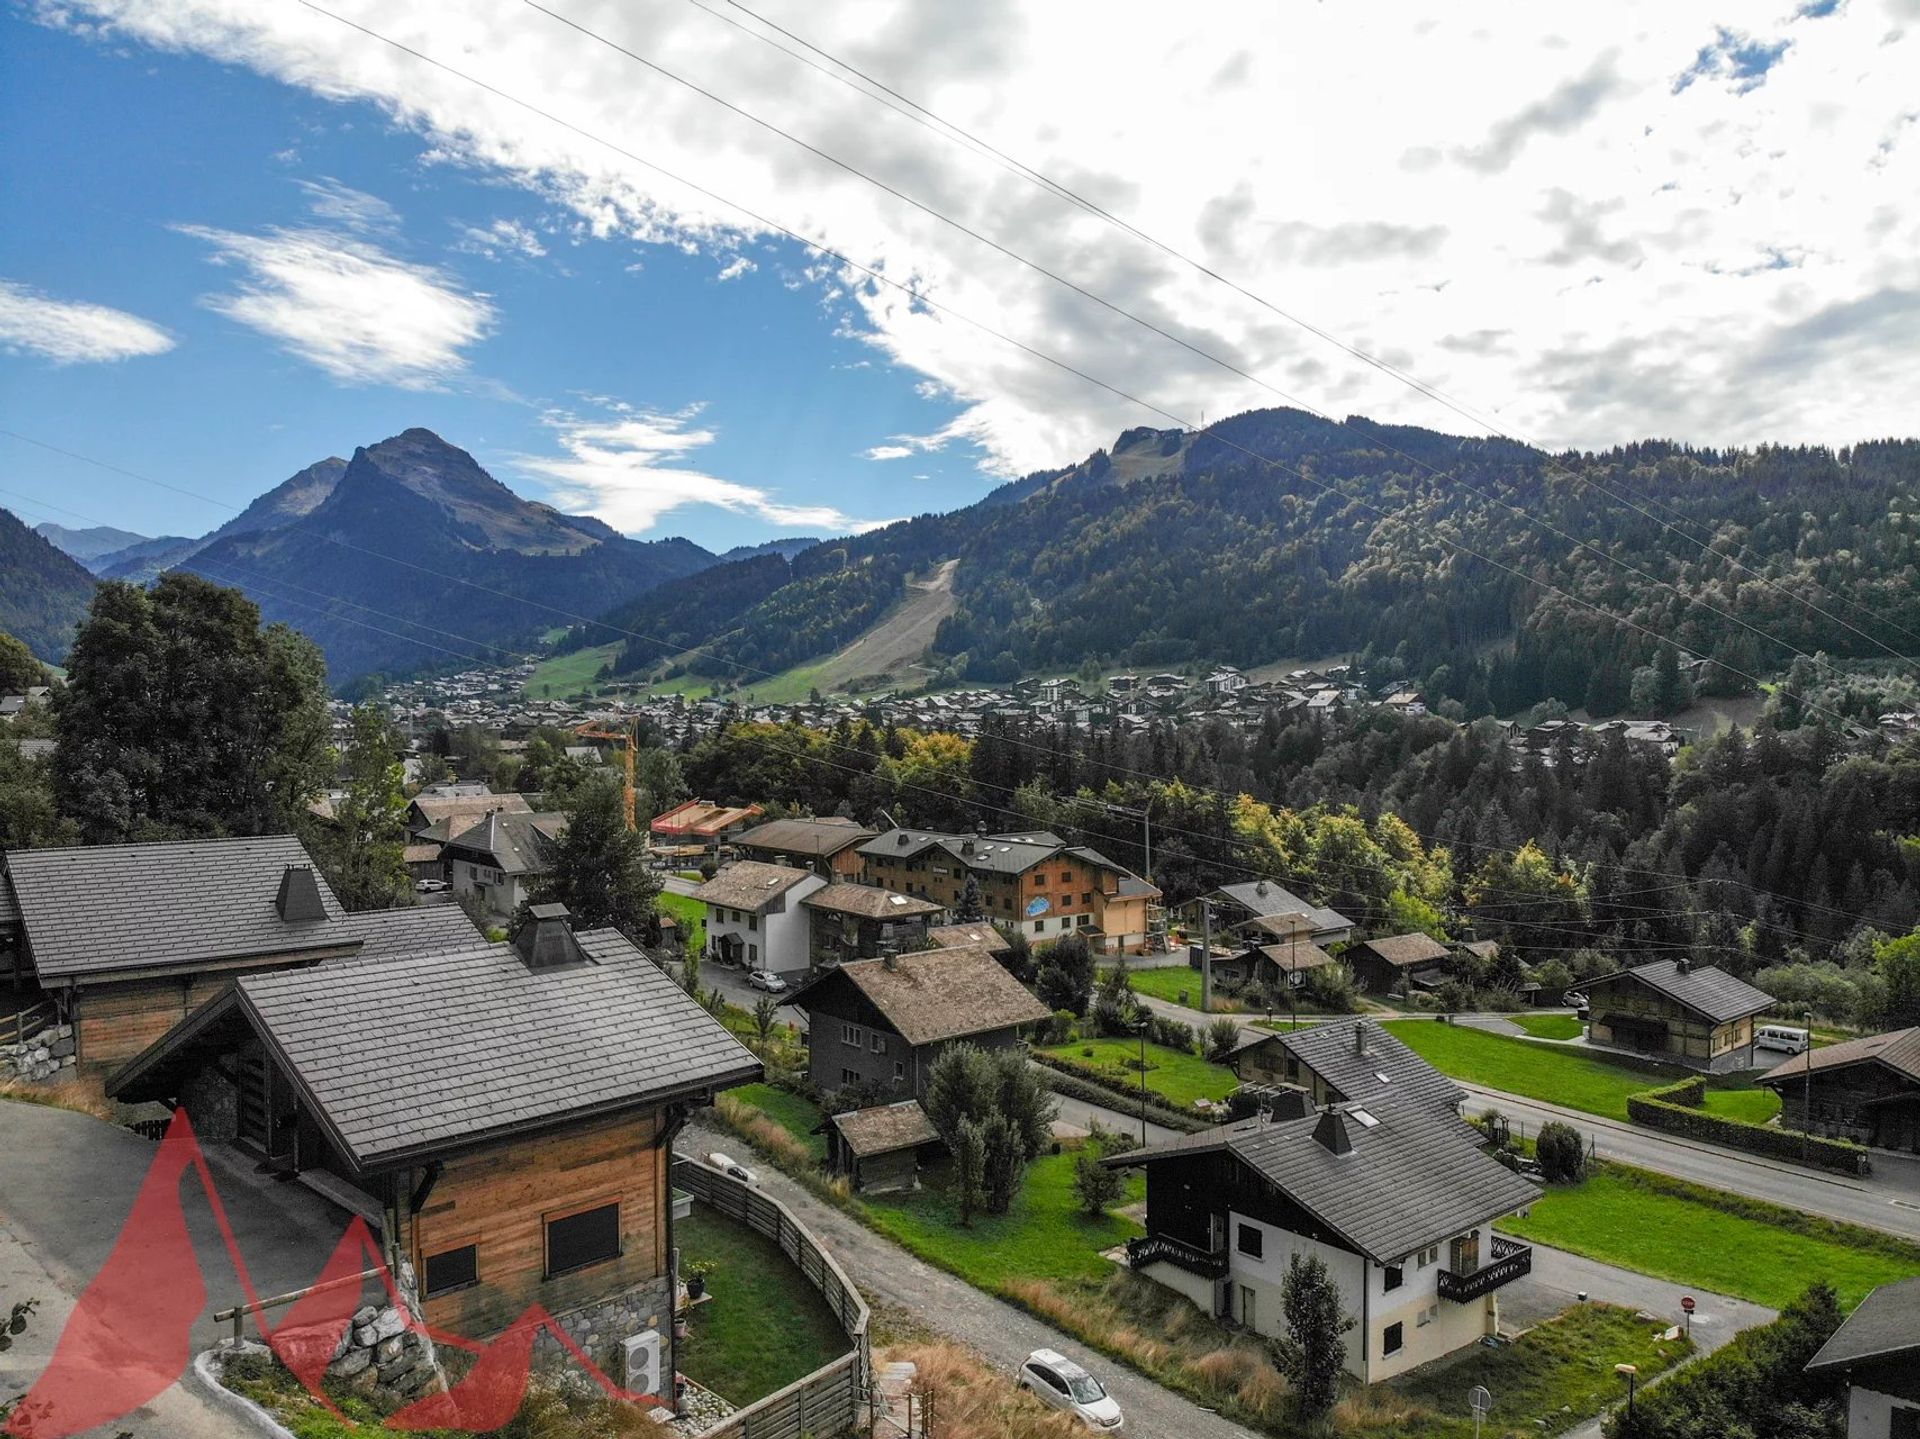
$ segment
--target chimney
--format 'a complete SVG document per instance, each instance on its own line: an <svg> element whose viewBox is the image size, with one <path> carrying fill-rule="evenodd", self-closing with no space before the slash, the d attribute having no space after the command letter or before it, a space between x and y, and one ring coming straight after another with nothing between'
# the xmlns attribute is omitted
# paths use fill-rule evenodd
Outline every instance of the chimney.
<svg viewBox="0 0 1920 1439"><path fill-rule="evenodd" d="M1675 970L1677 976L1684 976L1690 973L1692 965L1689 957L1683 956L1676 960Z"/></svg>
<svg viewBox="0 0 1920 1439"><path fill-rule="evenodd" d="M512 936L512 946L528 969L537 971L585 961L586 957L574 936L569 921L569 912L562 903L532 905Z"/></svg>
<svg viewBox="0 0 1920 1439"><path fill-rule="evenodd" d="M275 903L279 916L285 923L300 923L324 920L328 917L312 867L308 865L287 865L283 873Z"/></svg>
<svg viewBox="0 0 1920 1439"><path fill-rule="evenodd" d="M907 833L903 831L897 835L897 844L902 847L907 846L910 842L911 836Z"/></svg>
<svg viewBox="0 0 1920 1439"><path fill-rule="evenodd" d="M963 841L959 851L962 855L971 856L975 851L975 844L973 838L968 838Z"/></svg>
<svg viewBox="0 0 1920 1439"><path fill-rule="evenodd" d="M1263 879L1257 881L1255 887L1256 894L1263 896L1268 893L1268 886L1266 881Z"/></svg>
<svg viewBox="0 0 1920 1439"><path fill-rule="evenodd" d="M1350 1153L1353 1147L1348 1132L1344 1115L1330 1107L1322 1115L1313 1133L1313 1138L1332 1154L1340 1155Z"/></svg>
<svg viewBox="0 0 1920 1439"><path fill-rule="evenodd" d="M1354 1053L1356 1058L1367 1058L1369 1051L1369 1044L1368 1027L1366 1021L1362 1020L1356 1022L1354 1026Z"/></svg>
<svg viewBox="0 0 1920 1439"><path fill-rule="evenodd" d="M1313 1113L1310 1095L1303 1088L1292 1085L1281 1085L1272 1087L1270 1103L1267 1111L1273 1120L1280 1121L1303 1119Z"/></svg>

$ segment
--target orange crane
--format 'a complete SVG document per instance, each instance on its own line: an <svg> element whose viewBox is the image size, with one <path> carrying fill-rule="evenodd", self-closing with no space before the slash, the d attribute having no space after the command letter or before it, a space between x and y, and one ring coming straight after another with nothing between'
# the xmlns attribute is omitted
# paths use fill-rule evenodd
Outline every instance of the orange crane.
<svg viewBox="0 0 1920 1439"><path fill-rule="evenodd" d="M637 722L617 728L598 721L589 721L573 727L573 734L584 739L608 741L621 745L623 754L624 776L623 808L626 825L630 832L637 830L636 803L636 776Z"/></svg>

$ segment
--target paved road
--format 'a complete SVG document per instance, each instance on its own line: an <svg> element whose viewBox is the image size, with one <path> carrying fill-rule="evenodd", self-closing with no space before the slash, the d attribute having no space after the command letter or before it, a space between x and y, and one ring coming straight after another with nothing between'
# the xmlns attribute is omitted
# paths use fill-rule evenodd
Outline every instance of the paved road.
<svg viewBox="0 0 1920 1439"><path fill-rule="evenodd" d="M1117 1132L1131 1140L1141 1139L1142 1125L1138 1114L1128 1115L1119 1108L1097 1105L1068 1096L1055 1094L1060 1120L1084 1130L1088 1128L1089 1120L1097 1120L1106 1129ZM1181 1132L1148 1120L1145 1126L1145 1143L1156 1144L1180 1137Z"/></svg>
<svg viewBox="0 0 1920 1439"><path fill-rule="evenodd" d="M1603 1157L1825 1217L1887 1231L1907 1239L1920 1240L1920 1157L1874 1153L1874 1173L1866 1178L1841 1176L1662 1133L1563 1107L1465 1083L1468 1113L1492 1106L1533 1131L1548 1120L1558 1119L1593 1137L1596 1152ZM1144 1000L1152 1010L1189 1023L1205 1024L1211 1016L1148 997ZM1272 1033L1243 1024L1243 1033L1251 1036Z"/></svg>

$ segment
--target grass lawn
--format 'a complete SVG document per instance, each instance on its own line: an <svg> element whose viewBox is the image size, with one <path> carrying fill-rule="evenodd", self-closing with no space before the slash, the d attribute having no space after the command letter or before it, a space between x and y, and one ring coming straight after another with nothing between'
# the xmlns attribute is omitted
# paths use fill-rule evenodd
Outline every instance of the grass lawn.
<svg viewBox="0 0 1920 1439"><path fill-rule="evenodd" d="M592 689L600 668L611 662L620 648L619 641L552 657L540 663L524 684L522 693L532 698L560 697Z"/></svg>
<svg viewBox="0 0 1920 1439"><path fill-rule="evenodd" d="M714 1266L706 1282L712 1299L691 1309L689 1338L676 1346L676 1363L689 1377L738 1405L750 1404L810 1373L850 1348L830 1308L785 1255L772 1241L696 1202L690 1217L675 1224L674 1236L686 1264L704 1260Z"/></svg>
<svg viewBox="0 0 1920 1439"><path fill-rule="evenodd" d="M1610 1118L1626 1120L1628 1097L1685 1076L1678 1068L1669 1076L1616 1064L1575 1049L1551 1049L1532 1041L1463 1026L1426 1020L1385 1021L1385 1027L1434 1065L1451 1076L1522 1097L1549 1102Z"/></svg>
<svg viewBox="0 0 1920 1439"><path fill-rule="evenodd" d="M761 1111L809 1149L816 1161L824 1161L826 1150L825 1134L812 1132L824 1117L820 1108L807 1100L786 1090L764 1083L751 1083L725 1092Z"/></svg>
<svg viewBox="0 0 1920 1439"><path fill-rule="evenodd" d="M949 1193L944 1163L924 1171L918 1192L863 1198L864 1214L870 1224L922 1258L990 1291L1003 1291L1012 1281L1099 1278L1113 1271L1100 1252L1145 1232L1139 1224L1113 1214L1088 1219L1081 1211L1072 1183L1074 1154L1043 1154L1027 1170L1025 1181L1008 1214L1001 1216L976 1215L970 1227L962 1227ZM1144 1176L1129 1173L1124 1204L1144 1198Z"/></svg>
<svg viewBox="0 0 1920 1439"><path fill-rule="evenodd" d="M1197 1008L1200 995L1200 974L1186 963L1128 970L1131 987L1136 993L1171 1003Z"/></svg>
<svg viewBox="0 0 1920 1439"><path fill-rule="evenodd" d="M1550 1188L1523 1219L1502 1220L1499 1227L1515 1235L1661 1278L1781 1308L1815 1278L1825 1278L1836 1287L1843 1308L1851 1308L1876 1285L1920 1273L1920 1246L1856 1226L1839 1224L1630 1168L1605 1164L1577 1186Z"/></svg>
<svg viewBox="0 0 1920 1439"><path fill-rule="evenodd" d="M1564 1014L1517 1014L1510 1016L1511 1021L1536 1039L1563 1041L1577 1038L1582 1034L1583 1026L1575 1016Z"/></svg>
<svg viewBox="0 0 1920 1439"><path fill-rule="evenodd" d="M662 889L656 901L661 911L674 917L689 953L704 954L706 906L703 902Z"/></svg>
<svg viewBox="0 0 1920 1439"><path fill-rule="evenodd" d="M1642 1321L1631 1310L1603 1304L1580 1305L1526 1333L1511 1345L1495 1349L1473 1348L1458 1362L1390 1383L1388 1388L1445 1416L1441 1427L1420 1426L1418 1434L1472 1435L1473 1423L1465 1413L1464 1396L1473 1385L1485 1385L1494 1397L1487 1433L1561 1433L1624 1397L1624 1382L1613 1367L1620 1362L1637 1364L1641 1383L1687 1356L1693 1345L1685 1337L1664 1344L1657 1339L1666 1326Z"/></svg>
<svg viewBox="0 0 1920 1439"><path fill-rule="evenodd" d="M1758 1125L1766 1124L1780 1112L1781 1102L1777 1092L1767 1088L1730 1086L1723 1088L1709 1088L1704 1095L1704 1109L1727 1118Z"/></svg>
<svg viewBox="0 0 1920 1439"><path fill-rule="evenodd" d="M1240 1083L1230 1070L1190 1054L1148 1042L1146 1046L1146 1088L1182 1108L1190 1107L1195 1099L1222 1100ZM1138 1089L1140 1042L1116 1037L1089 1039L1044 1047L1042 1052L1107 1070L1115 1082Z"/></svg>

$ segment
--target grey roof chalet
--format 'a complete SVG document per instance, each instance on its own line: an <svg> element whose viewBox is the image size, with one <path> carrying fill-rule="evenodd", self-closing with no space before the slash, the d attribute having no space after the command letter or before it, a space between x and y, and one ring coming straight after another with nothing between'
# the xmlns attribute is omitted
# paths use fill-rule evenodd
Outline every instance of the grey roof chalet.
<svg viewBox="0 0 1920 1439"><path fill-rule="evenodd" d="M459 793L439 793L423 791L412 799L409 807L417 831L441 823L448 825L448 834L468 827L490 812L527 814L532 809L524 795L513 792L497 794L481 790L477 794L464 785Z"/></svg>
<svg viewBox="0 0 1920 1439"><path fill-rule="evenodd" d="M362 943L357 958L416 953L429 950L470 947L483 937L459 905L441 904L345 914L339 928Z"/></svg>
<svg viewBox="0 0 1920 1439"><path fill-rule="evenodd" d="M938 848L965 867L995 873L1020 874L1065 847L1058 837L1041 831L1024 835L970 835L896 829L882 834L858 846L860 854L877 859L911 859Z"/></svg>
<svg viewBox="0 0 1920 1439"><path fill-rule="evenodd" d="M757 826L734 837L733 842L739 848L797 857L828 858L851 846L873 838L876 832L866 829L849 820L833 817L777 820Z"/></svg>
<svg viewBox="0 0 1920 1439"><path fill-rule="evenodd" d="M566 832L567 816L559 813L513 813L493 811L449 840L442 852L449 858L463 855L479 857L506 874L538 874L548 870L550 853Z"/></svg>
<svg viewBox="0 0 1920 1439"><path fill-rule="evenodd" d="M1114 1167L1164 1162L1189 1153L1229 1152L1376 1263L1391 1264L1418 1250L1531 1204L1540 1195L1536 1185L1487 1156L1470 1136L1440 1117L1411 1109L1345 1105L1299 1119L1245 1121L1104 1160Z"/></svg>
<svg viewBox="0 0 1920 1439"><path fill-rule="evenodd" d="M1368 940L1361 947L1382 961L1396 968L1406 969L1443 960L1449 956L1448 948L1421 931L1405 934Z"/></svg>
<svg viewBox="0 0 1920 1439"><path fill-rule="evenodd" d="M1676 1003L1717 1023L1725 1023L1759 1013L1772 1006L1775 998L1714 966L1696 966L1684 960L1657 960L1588 981L1587 990L1626 978L1638 981Z"/></svg>
<svg viewBox="0 0 1920 1439"><path fill-rule="evenodd" d="M802 987L784 1001L807 1011L807 999L830 986L851 985L865 997L910 1045L917 1046L999 1030L1046 1018L1049 1011L992 956L976 948L919 951L895 958L847 962Z"/></svg>
<svg viewBox="0 0 1920 1439"><path fill-rule="evenodd" d="M741 860L728 865L690 893L690 898L710 905L758 912L779 899L798 883L816 878L811 871L757 861Z"/></svg>
<svg viewBox="0 0 1920 1439"><path fill-rule="evenodd" d="M875 920L905 920L919 918L942 911L943 906L930 901L902 894L877 886L843 882L829 884L802 899L801 903L808 908L837 912Z"/></svg>
<svg viewBox="0 0 1920 1439"><path fill-rule="evenodd" d="M927 936L934 947L944 949L967 947L979 949L997 957L1011 953L1011 947L1006 938L992 924L985 921L973 921L930 927Z"/></svg>
<svg viewBox="0 0 1920 1439"><path fill-rule="evenodd" d="M1790 1058L1760 1077L1759 1083L1770 1085L1804 1078L1810 1069L1817 1074L1857 1064L1878 1063L1909 1079L1920 1082L1920 1026L1861 1037L1803 1052Z"/></svg>
<svg viewBox="0 0 1920 1439"><path fill-rule="evenodd" d="M1461 1087L1393 1035L1367 1019L1338 1021L1275 1035L1279 1044L1346 1101L1374 1105L1407 1104L1428 1111L1453 1113L1465 1095Z"/></svg>
<svg viewBox="0 0 1920 1439"><path fill-rule="evenodd" d="M1881 1285L1870 1293L1805 1366L1808 1372L1861 1365L1920 1351L1920 1276Z"/></svg>
<svg viewBox="0 0 1920 1439"><path fill-rule="evenodd" d="M1220 887L1217 893L1245 908L1250 915L1265 916L1303 912L1313 921L1316 933L1352 928L1352 921L1335 910L1313 905L1270 880L1254 880Z"/></svg>
<svg viewBox="0 0 1920 1439"><path fill-rule="evenodd" d="M261 1036L351 1167L365 1174L590 1114L607 1113L697 1096L759 1076L761 1065L725 1028L616 931L604 930L575 935L587 962L534 968L510 945L478 942L461 949L337 962L307 969L247 975L129 1063L109 1081L110 1092L130 1098L168 1097L184 1064L210 1029L238 1017Z"/></svg>
<svg viewBox="0 0 1920 1439"><path fill-rule="evenodd" d="M344 911L296 837L274 836L12 851L4 862L34 970L42 981L91 978L157 968L170 969L312 951L355 942L337 925ZM301 888L316 908L292 912L316 917L284 919L277 903L290 868L309 871L311 889Z"/></svg>

